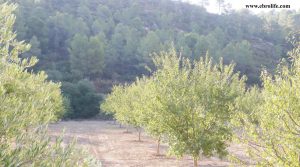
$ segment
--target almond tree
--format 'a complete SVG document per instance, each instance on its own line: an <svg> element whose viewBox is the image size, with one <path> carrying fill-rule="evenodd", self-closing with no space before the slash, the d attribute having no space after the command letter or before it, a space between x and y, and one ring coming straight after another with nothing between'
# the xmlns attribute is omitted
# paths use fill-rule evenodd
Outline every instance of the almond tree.
<svg viewBox="0 0 300 167"><path fill-rule="evenodd" d="M216 154L222 157L227 155L227 145L232 136L232 130L230 126L230 121L234 115L234 113L230 106L234 104L237 97L242 96L245 88L245 78L240 78L238 73L234 73L234 64L224 65L221 60L219 64L213 64L212 60L208 57L199 60L191 63L188 59L178 58L174 50L167 53L163 53L154 59L158 69L152 78L156 78L157 90L157 100L164 108L161 113L161 117L165 120L162 123L166 130L168 141L170 148L170 153L179 156L183 156L184 154L191 155L194 159L194 166L196 166L200 155L209 157Z"/></svg>
<svg viewBox="0 0 300 167"><path fill-rule="evenodd" d="M239 141L246 143L251 158L257 166L300 166L300 93L300 53L299 32L295 34L294 43L295 49L289 53L293 64L289 65L283 59L282 63L278 66L277 74L273 75L268 73L264 70L262 73L263 86L261 92L252 90L241 100L237 108L241 108L247 112L240 113L237 123L243 133L238 136Z"/></svg>
<svg viewBox="0 0 300 167"><path fill-rule="evenodd" d="M130 85L120 86L118 86L114 87L112 93L106 98L105 102L100 105L102 106L100 106L102 110L108 113L112 113L117 121L122 124L133 126L138 130L139 135L138 140L141 141L141 129L143 122L142 120L143 118L140 111L141 111L139 107L140 105L140 97L142 97L142 91L139 91L139 87L137 86L138 82L138 81Z"/></svg>

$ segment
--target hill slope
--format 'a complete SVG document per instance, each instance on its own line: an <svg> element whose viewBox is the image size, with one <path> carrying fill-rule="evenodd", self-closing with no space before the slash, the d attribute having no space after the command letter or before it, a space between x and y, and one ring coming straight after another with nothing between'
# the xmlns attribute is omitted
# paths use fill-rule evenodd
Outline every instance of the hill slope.
<svg viewBox="0 0 300 167"><path fill-rule="evenodd" d="M34 70L46 70L51 80L63 82L63 93L69 98L70 108L69 117L89 117L95 115L98 111L98 101L102 99L95 91L106 94L114 84L130 82L138 76L150 73L146 70L145 65L151 66L150 53L166 49L173 44L182 55L194 59L204 56L207 52L214 58L224 57L225 62L236 61L237 69L249 77L248 84L259 83L260 67L265 66L269 69L273 69L275 62L284 57L288 47L285 38L289 32L299 28L300 21L299 12L291 11L284 11L280 13L270 13L257 16L246 11L232 12L219 15L208 13L204 8L170 0L100 0L15 0L19 5L16 29L19 39L29 41L32 45L31 53L23 54L24 58L34 54L41 60Z"/></svg>

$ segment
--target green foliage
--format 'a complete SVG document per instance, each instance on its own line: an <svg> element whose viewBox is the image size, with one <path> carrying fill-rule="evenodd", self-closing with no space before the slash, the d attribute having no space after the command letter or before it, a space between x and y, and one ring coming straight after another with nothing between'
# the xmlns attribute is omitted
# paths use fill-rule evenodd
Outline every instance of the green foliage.
<svg viewBox="0 0 300 167"><path fill-rule="evenodd" d="M59 137L54 140L47 135L47 128L43 126L38 128L25 132L20 133L12 140L8 143L6 142L0 145L0 166L23 166L27 167L31 166L36 167L42 166L49 167L55 166L80 167L84 166L89 167L98 167L102 165L97 161L91 157L85 152L81 150L76 148L74 142L70 144L66 145L63 142L62 137Z"/></svg>
<svg viewBox="0 0 300 167"><path fill-rule="evenodd" d="M37 37L33 36L30 41L29 43L31 47L29 51L23 54L22 57L29 58L32 56L38 57L39 58L43 58L41 52L39 39L38 41Z"/></svg>
<svg viewBox="0 0 300 167"><path fill-rule="evenodd" d="M21 59L17 56L28 49L29 45L24 44L14 39L15 35L12 31L12 27L15 18L12 13L16 6L12 5L2 4L0 9L1 14L0 23L3 25L1 29L0 42L1 46L0 50L2 62L0 62L1 76L0 90L1 95L0 97L2 101L1 104L1 131L5 137L8 134L16 135L23 129L43 123L56 120L63 111L62 104L62 100L59 87L61 86L50 82L46 82L46 76L43 72L36 74L32 74L25 69L32 66L36 63L36 59Z"/></svg>
<svg viewBox="0 0 300 167"><path fill-rule="evenodd" d="M230 43L223 49L222 54L226 59L229 63L230 62L234 60L240 63L238 64L237 65L237 69L243 73L244 74L248 74L248 78L250 78L252 82L253 81L254 81L259 74L259 71L250 71L253 70L259 69L259 67L255 67L256 64L254 63L253 52L251 46L251 45L248 41L244 40L239 42L234 43Z"/></svg>
<svg viewBox="0 0 300 167"><path fill-rule="evenodd" d="M152 32L148 32L148 33L141 41L140 47L138 48L139 52L142 56L147 57L151 54L155 52L157 52L161 50L161 42L159 37L156 33L151 31Z"/></svg>
<svg viewBox="0 0 300 167"><path fill-rule="evenodd" d="M157 88L160 93L158 97L165 109L164 117L166 125L168 129L170 147L174 154L181 156L184 154L192 155L196 160L200 154L207 156L212 156L215 152L221 156L226 155L226 142L231 140L231 128L226 124L234 114L230 109L229 106L234 104L236 98L242 95L245 84L243 79L239 79L239 74L235 74L233 71L234 64L224 66L222 62L213 66L212 60L208 57L192 63L185 59L180 60L176 56L176 52L171 53L163 55L163 58L159 58L156 64L162 68L157 72L158 83L161 83Z"/></svg>
<svg viewBox="0 0 300 167"><path fill-rule="evenodd" d="M66 117L75 118L90 118L95 116L100 113L99 112L99 103L102 99L102 97L98 94L97 94L94 86L90 81L86 80L82 80L75 84L71 83L64 82L62 86L62 90L66 96L67 96L70 101L70 107Z"/></svg>
<svg viewBox="0 0 300 167"><path fill-rule="evenodd" d="M137 30L133 27L130 27L121 23L115 26L114 33L112 36L111 41L111 47L113 48L113 52L114 56L118 57L125 60L129 58L131 57L129 56L135 56L136 48L137 50L138 38L138 34Z"/></svg>
<svg viewBox="0 0 300 167"><path fill-rule="evenodd" d="M289 66L284 59L279 66L276 75L271 75L264 70L262 73L263 87L261 92L254 90L249 92L244 99L240 101L238 107L244 108L245 112L241 113L238 121L237 122L243 132L238 137L239 140L248 144L248 150L252 159L253 159L257 166L299 166L299 152L300 144L299 135L300 131L299 127L300 123L300 105L299 84L300 78L300 54L299 31L295 44L295 49L290 54L293 63Z"/></svg>
<svg viewBox="0 0 300 167"><path fill-rule="evenodd" d="M64 114L63 101L60 90L60 84L46 81L47 77L43 71L35 74L27 69L31 67L38 61L35 57L28 59L20 59L19 55L29 49L30 45L20 42L15 39L16 35L12 29L16 17L11 13L16 9L16 5L5 3L0 5L0 59L1 57L0 66L0 141L0 166L92 166L98 163L85 158L85 156L75 149L73 144L63 146L62 140L50 141L50 137L47 134L47 124L57 120Z"/></svg>
<svg viewBox="0 0 300 167"><path fill-rule="evenodd" d="M72 40L70 44L70 48L69 51L71 55L71 71L74 73L79 73L81 77L92 77L101 74L102 71L104 67L104 56L105 42L103 38L104 37L99 35L97 36L88 38L88 37L84 35L76 34Z"/></svg>
<svg viewBox="0 0 300 167"><path fill-rule="evenodd" d="M101 109L105 111L114 115L115 119L117 119L120 123L128 125L139 126L139 121L136 116L135 111L132 104L134 103L132 98L136 98L134 92L134 86L122 87L124 86L115 86L111 95L106 98L104 103L101 105Z"/></svg>
<svg viewBox="0 0 300 167"><path fill-rule="evenodd" d="M218 64L214 65L209 57L191 63L188 59L178 57L174 49L154 56L153 60L157 70L152 77L139 79L133 84L123 87L119 86L114 88L112 94L108 96L101 108L106 111L113 113L116 119L122 123L143 127L151 134L159 139L165 135L170 147L170 153L179 156L186 154L191 155L196 161L201 154L209 157L215 154L222 156L227 155L226 146L232 135L232 130L229 124L234 114L230 107L234 105L237 98L243 95L245 87L245 78L240 78L238 73L234 73L234 64L224 65L221 60Z"/></svg>

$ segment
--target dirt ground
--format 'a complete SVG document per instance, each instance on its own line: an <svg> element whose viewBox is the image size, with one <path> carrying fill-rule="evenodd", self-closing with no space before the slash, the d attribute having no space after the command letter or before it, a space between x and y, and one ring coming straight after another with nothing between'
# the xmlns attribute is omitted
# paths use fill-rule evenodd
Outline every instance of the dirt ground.
<svg viewBox="0 0 300 167"><path fill-rule="evenodd" d="M126 133L126 128L122 128L110 121L67 121L65 122L61 122L57 124L53 124L49 126L50 134L54 136L61 134L64 129L66 143L74 138L77 138L77 145L85 148L92 153L95 157L101 161L104 167L188 167L193 166L193 160L189 157L185 157L179 160L173 157L169 157L165 156L167 149L167 145L162 143L161 150L162 156L156 156L156 141L142 132L142 142L138 142L138 134L135 129L130 128L130 133ZM201 158L198 163L202 167L218 167L231 165L228 161L215 158ZM235 145L230 148L230 151L232 151L236 154L243 156L243 149L239 146Z"/></svg>

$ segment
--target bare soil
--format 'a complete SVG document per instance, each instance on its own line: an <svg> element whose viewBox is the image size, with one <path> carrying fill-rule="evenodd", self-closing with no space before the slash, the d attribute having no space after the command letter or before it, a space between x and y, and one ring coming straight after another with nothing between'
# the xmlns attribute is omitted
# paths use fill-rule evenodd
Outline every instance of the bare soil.
<svg viewBox="0 0 300 167"><path fill-rule="evenodd" d="M120 128L120 126L111 121L66 121L50 125L49 127L51 135L56 136L64 132L64 138L67 143L75 138L77 139L77 145L86 149L98 159L101 161L104 167L188 167L193 166L193 162L192 158L187 156L181 159L177 159L174 157L170 157L166 156L168 146L165 144L161 144L161 156L156 156L156 141L143 132L142 135L142 142L138 142L138 133L134 128L130 128L128 134L125 127ZM214 157L212 158L201 158L198 163L202 167L219 167L228 166L231 164L226 160L222 160ZM230 151L242 157L244 156L242 147L238 145L234 145L230 147Z"/></svg>

